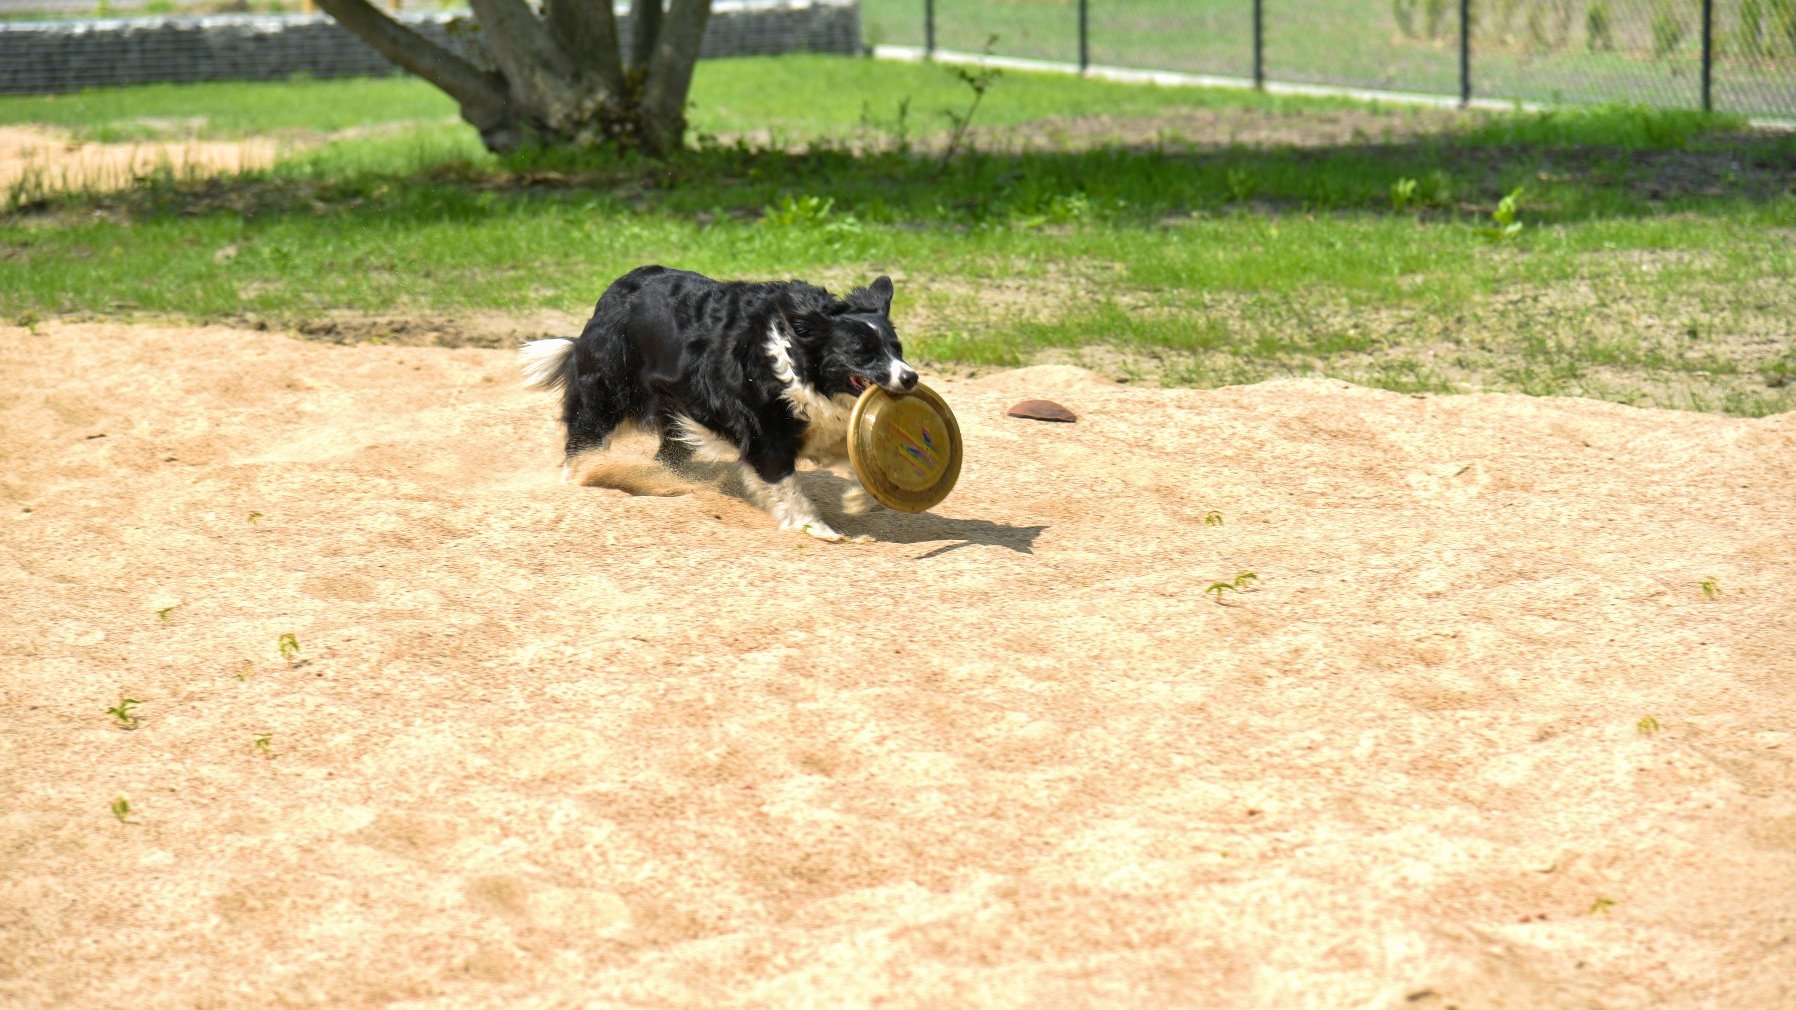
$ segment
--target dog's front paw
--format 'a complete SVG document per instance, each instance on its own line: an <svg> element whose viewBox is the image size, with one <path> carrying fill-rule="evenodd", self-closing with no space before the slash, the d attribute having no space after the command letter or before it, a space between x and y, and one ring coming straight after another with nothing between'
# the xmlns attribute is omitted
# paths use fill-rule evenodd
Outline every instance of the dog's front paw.
<svg viewBox="0 0 1796 1010"><path fill-rule="evenodd" d="M812 520L795 527L814 538L830 542L841 542L845 539L843 534L835 530L827 524L819 520Z"/></svg>

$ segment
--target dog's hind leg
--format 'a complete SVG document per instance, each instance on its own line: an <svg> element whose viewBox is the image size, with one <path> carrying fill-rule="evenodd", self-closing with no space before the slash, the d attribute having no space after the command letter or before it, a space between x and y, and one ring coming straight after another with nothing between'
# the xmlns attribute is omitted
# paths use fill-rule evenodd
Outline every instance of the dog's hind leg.
<svg viewBox="0 0 1796 1010"><path fill-rule="evenodd" d="M606 448L614 431L622 424L645 417L650 400L634 373L635 362L624 345L615 341L610 346L597 349L584 358L578 358L573 377L564 392L563 419L566 429L565 457L569 462L582 453Z"/></svg>
<svg viewBox="0 0 1796 1010"><path fill-rule="evenodd" d="M682 425L680 415L664 409L658 416L659 445L654 457L657 463L676 470L692 464L696 449Z"/></svg>
<svg viewBox="0 0 1796 1010"><path fill-rule="evenodd" d="M566 454L570 457L589 450L603 448L625 416L614 404L602 399L583 397L571 392L564 406L564 419L567 429Z"/></svg>

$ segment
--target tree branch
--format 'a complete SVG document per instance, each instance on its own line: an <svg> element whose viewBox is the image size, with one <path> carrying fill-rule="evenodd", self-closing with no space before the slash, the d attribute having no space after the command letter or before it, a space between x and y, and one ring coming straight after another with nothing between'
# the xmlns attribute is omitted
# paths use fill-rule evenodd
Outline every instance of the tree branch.
<svg viewBox="0 0 1796 1010"><path fill-rule="evenodd" d="M570 55L560 46L525 0L470 0L470 5L482 27L486 45L504 75L515 87L546 73L567 78L575 77L576 68Z"/></svg>
<svg viewBox="0 0 1796 1010"><path fill-rule="evenodd" d="M488 147L496 150L515 145L516 124L504 78L480 68L408 28L361 0L317 0L318 6L339 23L398 66L437 86L459 103L463 118L478 130Z"/></svg>

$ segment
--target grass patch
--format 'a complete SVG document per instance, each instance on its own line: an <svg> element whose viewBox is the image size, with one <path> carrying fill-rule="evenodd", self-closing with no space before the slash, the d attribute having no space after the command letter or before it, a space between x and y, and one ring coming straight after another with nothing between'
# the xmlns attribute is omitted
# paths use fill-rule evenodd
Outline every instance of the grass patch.
<svg viewBox="0 0 1796 1010"><path fill-rule="evenodd" d="M272 81L226 81L102 88L52 95L0 95L0 124L55 125L90 141L128 141L176 135L215 139L286 133L322 134L457 119L457 107L444 93L415 77ZM965 107L964 86L941 67L828 57L795 57L703 61L695 74L689 118L694 134L734 136L751 133L789 143L842 139L863 128L878 133L896 128L899 103L907 101L910 126L921 134L946 128L948 111ZM978 113L982 125L1013 125L1051 117L1136 116L1183 108L1254 108L1272 111L1350 107L1341 99L1265 96L1207 89L1145 87L1043 74L1027 75L1028 87L996 87Z"/></svg>
<svg viewBox="0 0 1796 1010"><path fill-rule="evenodd" d="M641 262L666 262L721 276L806 278L842 287L884 272L899 278L896 318L909 348L927 360L976 367L1071 359L1127 379L1208 385L1319 373L1403 391L1516 390L1755 414L1792 408L1787 319L1796 317L1796 138L1747 132L1737 120L1621 107L1520 116L1470 115L1005 73L978 109L973 149L944 162L945 109L966 109L968 89L944 68L818 56L702 63L694 94L698 148L664 164L597 154L489 157L417 81L359 82L399 96L382 109L333 107L341 95L321 82L122 89L61 124L97 135L187 108L190 89L256 96L237 120L209 119L207 129L306 133L327 139L299 147L270 169L210 180L155 176L120 194L13 191L0 218L0 304L15 321L94 315L264 321L278 326L386 333L397 317L427 317L453 340L461 313L562 311L577 322L609 280ZM20 121L32 100L0 99L0 118ZM1492 224L1502 199L1520 189L1505 218L1520 229Z"/></svg>

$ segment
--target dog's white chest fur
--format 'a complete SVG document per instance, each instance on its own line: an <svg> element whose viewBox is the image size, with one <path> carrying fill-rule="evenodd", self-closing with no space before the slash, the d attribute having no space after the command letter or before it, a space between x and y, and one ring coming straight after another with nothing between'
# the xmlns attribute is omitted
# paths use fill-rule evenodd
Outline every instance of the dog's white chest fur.
<svg viewBox="0 0 1796 1010"><path fill-rule="evenodd" d="M765 345L775 376L785 387L782 394L795 418L807 423L799 456L809 461L825 465L846 459L848 426L856 398L850 395L830 397L798 378L791 356L789 343L776 322L770 325Z"/></svg>

